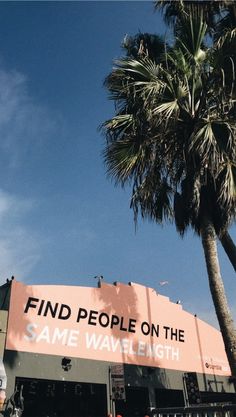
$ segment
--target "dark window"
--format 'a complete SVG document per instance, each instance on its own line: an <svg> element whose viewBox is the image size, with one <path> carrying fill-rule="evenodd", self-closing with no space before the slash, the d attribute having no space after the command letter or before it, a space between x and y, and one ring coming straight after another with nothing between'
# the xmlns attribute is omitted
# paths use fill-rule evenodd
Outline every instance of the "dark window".
<svg viewBox="0 0 236 417"><path fill-rule="evenodd" d="M201 395L203 404L204 403L226 403L231 404L231 403L235 404L236 402L236 394L234 393L215 392L202 392Z"/></svg>
<svg viewBox="0 0 236 417"><path fill-rule="evenodd" d="M183 407L184 405L184 398L183 391L181 390L161 389L156 389L155 392L156 402L156 406L157 408L166 407Z"/></svg>
<svg viewBox="0 0 236 417"><path fill-rule="evenodd" d="M26 417L103 417L107 415L107 404L106 385L102 384L68 382L48 380L24 378L20 378L16 377L16 384L19 388L23 384L24 410L23 416Z"/></svg>
<svg viewBox="0 0 236 417"><path fill-rule="evenodd" d="M147 410L149 406L149 398L148 389L144 387L128 387L127 385L125 389L126 393L126 401L115 401L116 409L116 415L120 414L123 417L144 417L145 414L147 414Z"/></svg>

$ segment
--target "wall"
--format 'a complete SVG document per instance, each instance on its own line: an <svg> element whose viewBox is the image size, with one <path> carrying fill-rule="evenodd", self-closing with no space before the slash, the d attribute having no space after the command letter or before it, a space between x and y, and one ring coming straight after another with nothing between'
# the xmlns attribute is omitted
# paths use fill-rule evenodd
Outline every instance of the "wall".
<svg viewBox="0 0 236 417"><path fill-rule="evenodd" d="M3 310L0 310L0 358L2 359L4 354L5 342L6 338L7 326L8 312Z"/></svg>
<svg viewBox="0 0 236 417"><path fill-rule="evenodd" d="M12 289L6 346L4 361L8 377L7 398L14 392L15 377L33 378L60 381L68 381L106 384L107 390L107 403L110 410L109 366L118 363L124 363L126 387L148 388L150 406L156 406L157 391L171 390L173 394L183 391L183 372L197 372L200 391L209 391L234 393L234 385L228 381L230 373L221 335L218 331L182 309L180 305L170 302L168 298L162 296L152 289L136 284L128 285L120 284L116 285L104 284L99 288L59 286L28 286L15 281L11 283ZM0 349L3 354L8 311L0 311L0 320L2 331L0 335ZM144 355L147 344L169 348L162 354L160 349L157 355ZM9 286L4 285L2 305L4 309L8 308ZM71 359L71 369L67 371L62 370L61 361L65 355ZM94 334L99 341L89 346L84 345L85 336ZM172 358L170 354L171 350L180 352ZM98 320L99 314L103 314L103 321ZM70 331L72 336L68 337Z"/></svg>
<svg viewBox="0 0 236 417"><path fill-rule="evenodd" d="M229 377L230 371L222 338L220 332L194 316L183 310L181 306L171 302L168 298L156 293L153 289L136 284L127 285L121 284L114 285L104 284L99 288L60 286L27 286L13 280L12 285L9 318L9 325L6 344L7 349L27 352L67 356L152 367L181 371L205 373L207 372Z"/></svg>

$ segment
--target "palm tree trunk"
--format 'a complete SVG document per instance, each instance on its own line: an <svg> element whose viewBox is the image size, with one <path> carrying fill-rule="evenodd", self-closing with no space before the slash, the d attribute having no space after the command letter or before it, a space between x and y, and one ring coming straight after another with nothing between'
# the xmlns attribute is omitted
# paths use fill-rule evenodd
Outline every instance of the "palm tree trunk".
<svg viewBox="0 0 236 417"><path fill-rule="evenodd" d="M207 218L205 218L202 224L201 231L201 235L208 275L210 289L216 313L223 339L227 356L232 374L236 378L236 331L226 296L220 269L217 250L217 239L214 227L211 221Z"/></svg>
<svg viewBox="0 0 236 417"><path fill-rule="evenodd" d="M234 269L236 272L236 247L233 241L228 232L225 232L219 239Z"/></svg>

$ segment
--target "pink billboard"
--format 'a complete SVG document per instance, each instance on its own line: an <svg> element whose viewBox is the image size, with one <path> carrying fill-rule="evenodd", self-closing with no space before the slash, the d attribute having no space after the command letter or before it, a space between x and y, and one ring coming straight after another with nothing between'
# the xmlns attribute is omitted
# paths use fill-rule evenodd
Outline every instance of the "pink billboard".
<svg viewBox="0 0 236 417"><path fill-rule="evenodd" d="M135 364L184 371L193 371L203 373L223 375L231 375L221 335L219 331L182 309L181 305L170 302L168 298L159 294L153 289L137 284L125 285L120 283L113 285L102 283L101 288L71 286L38 285L28 286L14 280L12 284L6 348L12 350L98 360L118 363Z"/></svg>

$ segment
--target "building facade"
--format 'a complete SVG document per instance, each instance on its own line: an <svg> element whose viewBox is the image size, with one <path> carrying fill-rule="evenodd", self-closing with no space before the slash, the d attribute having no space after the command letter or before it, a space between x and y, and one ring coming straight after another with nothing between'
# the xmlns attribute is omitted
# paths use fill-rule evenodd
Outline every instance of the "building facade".
<svg viewBox="0 0 236 417"><path fill-rule="evenodd" d="M126 285L120 283L108 284L101 282L98 288L71 286L39 285L28 286L13 280L0 287L1 308L0 313L1 326L0 339L1 353L7 376L6 399L3 414L7 416L16 415L17 410L25 417L59 416L64 417L104 417L111 413L120 414L125 417L144 417L149 408L191 405L206 403L236 403L236 396L222 339L220 332L197 317L183 310L181 305L172 302L152 289L141 285L130 283Z"/></svg>

